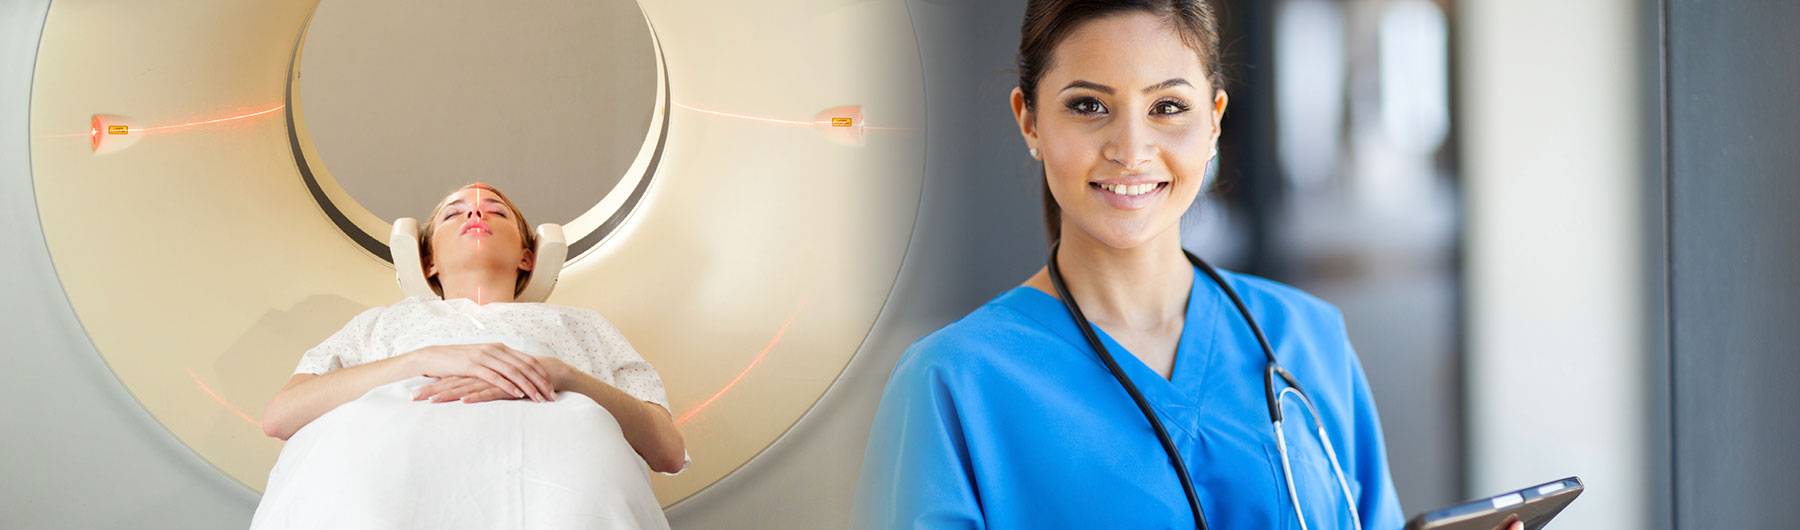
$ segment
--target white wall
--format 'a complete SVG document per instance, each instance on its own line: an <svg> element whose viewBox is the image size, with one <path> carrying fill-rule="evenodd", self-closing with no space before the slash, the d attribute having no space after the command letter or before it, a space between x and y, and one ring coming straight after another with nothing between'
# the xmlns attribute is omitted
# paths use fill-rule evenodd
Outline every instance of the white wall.
<svg viewBox="0 0 1800 530"><path fill-rule="evenodd" d="M1642 236L1639 220L1643 122L1639 114L1641 61L1637 49L1641 5L1627 0L1477 0L1457 3L1462 161L1466 170L1468 327L1467 397L1470 493L1481 495L1579 474L1589 488L1550 528L1646 528L1650 493L1645 420L1650 395L1644 384L1649 358L1643 343Z"/></svg>

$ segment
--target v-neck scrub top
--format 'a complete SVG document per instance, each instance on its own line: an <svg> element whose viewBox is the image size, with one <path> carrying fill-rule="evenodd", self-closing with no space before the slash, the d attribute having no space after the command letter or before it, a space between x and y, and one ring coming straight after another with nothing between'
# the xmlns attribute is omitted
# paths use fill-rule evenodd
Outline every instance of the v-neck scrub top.
<svg viewBox="0 0 1800 530"><path fill-rule="evenodd" d="M857 500L859 528L1195 528L1179 479L1149 423L1082 336L1061 301L1040 290L1017 286L958 321L918 341L904 353L886 387L870 435ZM1264 393L1265 358L1250 329L1217 284L1196 271L1170 378L1161 377L1096 326L1098 335L1159 416L1189 469L1211 529L1299 529L1283 476ZM1365 529L1398 529L1404 523L1388 468L1377 412L1362 369L1346 335L1341 314L1331 305L1296 289L1264 279L1221 271L1263 328L1280 362L1294 374L1319 409ZM1297 489L1310 529L1352 528L1342 492L1297 399L1284 405L1284 425Z"/></svg>

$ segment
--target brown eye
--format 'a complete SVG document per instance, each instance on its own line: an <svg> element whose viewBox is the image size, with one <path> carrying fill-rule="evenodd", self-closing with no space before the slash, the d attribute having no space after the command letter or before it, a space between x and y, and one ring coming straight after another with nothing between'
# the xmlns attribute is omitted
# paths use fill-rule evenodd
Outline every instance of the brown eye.
<svg viewBox="0 0 1800 530"><path fill-rule="evenodd" d="M1190 107L1178 101L1172 100L1163 100L1154 105L1152 114L1163 115L1171 115L1183 113L1191 109Z"/></svg>
<svg viewBox="0 0 1800 530"><path fill-rule="evenodd" d="M1088 97L1070 101L1066 106L1070 110L1078 114L1086 115L1099 114L1107 112L1106 106L1094 98Z"/></svg>

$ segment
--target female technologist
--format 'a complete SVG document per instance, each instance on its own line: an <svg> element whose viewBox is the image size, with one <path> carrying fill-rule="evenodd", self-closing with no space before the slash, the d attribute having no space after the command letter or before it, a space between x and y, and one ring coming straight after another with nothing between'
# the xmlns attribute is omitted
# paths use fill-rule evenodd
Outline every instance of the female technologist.
<svg viewBox="0 0 1800 530"><path fill-rule="evenodd" d="M1020 79L1010 102L1030 154L1043 163L1047 228L1052 242L1048 267L960 320L918 341L903 355L888 384L871 433L858 498L858 524L868 528L1041 528L1396 529L1403 523L1370 390L1337 309L1299 290L1264 279L1212 269L1180 247L1179 219L1202 188L1227 103L1218 65L1219 37L1214 10L1202 1L1032 1L1027 6L1019 55Z"/></svg>

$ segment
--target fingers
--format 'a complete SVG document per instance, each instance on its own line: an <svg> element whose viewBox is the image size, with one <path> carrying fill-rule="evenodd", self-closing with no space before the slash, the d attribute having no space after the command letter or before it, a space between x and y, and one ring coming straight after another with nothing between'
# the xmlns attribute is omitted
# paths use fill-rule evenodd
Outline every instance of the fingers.
<svg viewBox="0 0 1800 530"><path fill-rule="evenodd" d="M462 402L471 404L484 402L503 399L507 399L507 397L503 392L496 388L490 387L484 390L462 397Z"/></svg>
<svg viewBox="0 0 1800 530"><path fill-rule="evenodd" d="M420 387L415 394L413 400L417 401L426 399L447 389L474 378L463 376L450 376L442 378Z"/></svg>
<svg viewBox="0 0 1800 530"><path fill-rule="evenodd" d="M518 361L531 369L547 381L550 374L538 361L536 357L512 348L502 343L491 343L487 346L493 347L497 354L507 356Z"/></svg>
<svg viewBox="0 0 1800 530"><path fill-rule="evenodd" d="M413 397L412 401L419 401L437 392L438 384L435 382L430 384L420 387Z"/></svg>
<svg viewBox="0 0 1800 530"><path fill-rule="evenodd" d="M478 364L472 371L477 377L501 389L509 395L516 397L523 397L523 392L516 385L500 372L486 364Z"/></svg>
<svg viewBox="0 0 1800 530"><path fill-rule="evenodd" d="M531 399L535 401L541 401L541 395L539 395L537 385L527 373L530 369L519 366L516 361L508 358L502 354L485 357L483 361L484 365L501 374L522 393L518 397Z"/></svg>
<svg viewBox="0 0 1800 530"><path fill-rule="evenodd" d="M500 344L492 344L493 348L490 352L493 359L510 367L515 371L519 378L515 380L531 394L534 401L544 401L545 396L554 392L549 380L547 371L543 369L536 359ZM514 372L502 372L513 378Z"/></svg>
<svg viewBox="0 0 1800 530"><path fill-rule="evenodd" d="M439 376L439 380L421 387L414 397L414 401L440 398L452 393L447 399L458 399L481 390L461 387L471 381L482 381L500 391L498 398L529 398L538 402L552 401L556 390L551 371L539 359L499 343L464 345L453 350L458 357L462 357L463 369L443 369L449 372Z"/></svg>
<svg viewBox="0 0 1800 530"><path fill-rule="evenodd" d="M485 380L474 377L457 377L455 381L450 381L443 384L434 384L435 388L421 393L415 400L426 399L433 403L445 403L455 401L469 404L508 399L515 399L515 397Z"/></svg>
<svg viewBox="0 0 1800 530"><path fill-rule="evenodd" d="M442 402L448 399L456 399L452 395L460 398L461 393L471 392L476 389L489 387L486 382L476 378L464 377L436 388L427 393L422 393L417 399L425 400L433 402Z"/></svg>
<svg viewBox="0 0 1800 530"><path fill-rule="evenodd" d="M540 392L547 398L556 392L549 369L536 357L510 348L504 349L532 369L531 373L535 376L535 381L539 386Z"/></svg>
<svg viewBox="0 0 1800 530"><path fill-rule="evenodd" d="M458 400L464 396L495 387L480 379L468 378L464 381L451 387L446 388L429 398L432 403L439 403Z"/></svg>

